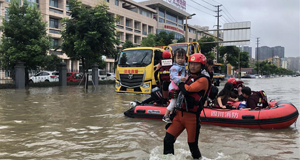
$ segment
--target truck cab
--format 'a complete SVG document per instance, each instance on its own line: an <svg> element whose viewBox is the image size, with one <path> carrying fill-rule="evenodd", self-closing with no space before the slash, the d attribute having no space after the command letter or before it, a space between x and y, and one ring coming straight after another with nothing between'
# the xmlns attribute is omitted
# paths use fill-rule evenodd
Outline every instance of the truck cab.
<svg viewBox="0 0 300 160"><path fill-rule="evenodd" d="M186 42L182 43L176 43L168 45L169 50L173 51L171 52L173 53L176 49L181 48L182 48L186 51L187 57L188 57L193 54L196 53L201 53L200 50L200 44L199 46L198 42Z"/></svg>
<svg viewBox="0 0 300 160"><path fill-rule="evenodd" d="M163 49L159 48L151 47L137 47L133 48L128 48L123 50L119 55L115 72L115 91L121 93L139 93L150 94L153 86L156 86L156 84L154 76L154 72L162 56Z"/></svg>

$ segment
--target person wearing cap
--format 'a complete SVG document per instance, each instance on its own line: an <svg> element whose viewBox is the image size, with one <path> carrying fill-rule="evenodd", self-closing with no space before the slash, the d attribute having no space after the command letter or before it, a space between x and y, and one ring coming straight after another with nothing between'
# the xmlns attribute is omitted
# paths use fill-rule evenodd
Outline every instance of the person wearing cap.
<svg viewBox="0 0 300 160"><path fill-rule="evenodd" d="M188 60L189 76L185 82L180 82L179 86L180 92L184 95L185 99L180 107L176 109L175 115L172 122L166 126L167 130L164 139L164 147L163 154L174 154L174 144L178 136L186 129L188 137L188 142L189 148L193 158L197 159L201 157L201 153L199 149L198 144L199 137L201 124L200 123L200 114L203 109L204 103L207 97L207 94L211 84L209 78L201 73L205 67L206 63L206 58L203 54L199 53L194 53L196 54L191 55Z"/></svg>
<svg viewBox="0 0 300 160"><path fill-rule="evenodd" d="M170 59L172 62L172 57L170 51L166 50L162 53L162 58L155 71L154 74L156 80L158 85L162 92L163 98L162 102L163 104L167 104L169 94L168 89L168 87L170 83L170 76L169 71L172 65L167 65L163 66L162 64L162 60Z"/></svg>
<svg viewBox="0 0 300 160"><path fill-rule="evenodd" d="M229 78L227 81L227 83L229 83L233 84L233 90L231 92L230 97L234 98L235 99L231 99L229 100L236 101L240 101L244 100L244 97L242 95L242 88L244 87L243 85L243 81L238 81L234 78Z"/></svg>

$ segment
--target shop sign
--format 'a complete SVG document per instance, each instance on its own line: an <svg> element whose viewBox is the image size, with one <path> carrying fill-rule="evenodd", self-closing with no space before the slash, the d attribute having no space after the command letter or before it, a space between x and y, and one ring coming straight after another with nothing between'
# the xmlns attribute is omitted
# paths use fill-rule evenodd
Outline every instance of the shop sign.
<svg viewBox="0 0 300 160"><path fill-rule="evenodd" d="M168 25L164 25L164 28L176 31L181 33L184 34L184 31L181 29L180 29L177 27L172 26Z"/></svg>
<svg viewBox="0 0 300 160"><path fill-rule="evenodd" d="M177 7L178 8L183 9L181 10L186 10L186 0L163 0L167 2L168 2L168 3L173 5Z"/></svg>

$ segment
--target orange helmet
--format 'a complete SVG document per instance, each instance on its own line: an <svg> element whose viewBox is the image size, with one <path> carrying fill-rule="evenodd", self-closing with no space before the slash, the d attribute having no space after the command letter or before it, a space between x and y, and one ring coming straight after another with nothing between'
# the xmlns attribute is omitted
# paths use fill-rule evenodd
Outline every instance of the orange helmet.
<svg viewBox="0 0 300 160"><path fill-rule="evenodd" d="M188 61L191 62L200 63L204 65L206 65L207 60L206 59L205 55L204 55L200 53L196 53L194 54L193 54L190 56Z"/></svg>
<svg viewBox="0 0 300 160"><path fill-rule="evenodd" d="M233 84L233 85L237 84L236 79L234 78L230 78L226 81L229 83Z"/></svg>
<svg viewBox="0 0 300 160"><path fill-rule="evenodd" d="M168 50L164 50L166 51L163 51L162 57L164 58L162 59L166 59L171 58L171 54Z"/></svg>

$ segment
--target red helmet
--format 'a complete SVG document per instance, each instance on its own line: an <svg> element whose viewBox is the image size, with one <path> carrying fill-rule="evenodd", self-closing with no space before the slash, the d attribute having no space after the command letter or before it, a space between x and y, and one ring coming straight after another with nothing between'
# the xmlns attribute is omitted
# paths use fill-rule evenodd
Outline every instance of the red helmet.
<svg viewBox="0 0 300 160"><path fill-rule="evenodd" d="M235 78L230 78L226 81L229 83L233 84L233 85L237 84L237 82Z"/></svg>
<svg viewBox="0 0 300 160"><path fill-rule="evenodd" d="M200 53L196 53L194 54L193 54L190 56L188 61L191 62L202 63L200 64L206 65L207 60L206 59L205 55L204 55Z"/></svg>
<svg viewBox="0 0 300 160"><path fill-rule="evenodd" d="M171 58L171 54L168 50L164 50L166 51L163 51L162 57L164 58L162 59L166 59Z"/></svg>

